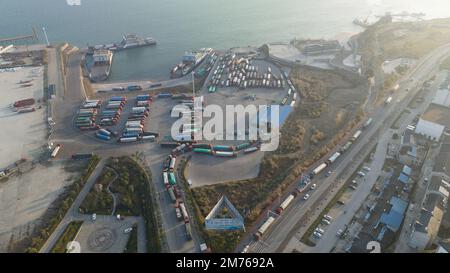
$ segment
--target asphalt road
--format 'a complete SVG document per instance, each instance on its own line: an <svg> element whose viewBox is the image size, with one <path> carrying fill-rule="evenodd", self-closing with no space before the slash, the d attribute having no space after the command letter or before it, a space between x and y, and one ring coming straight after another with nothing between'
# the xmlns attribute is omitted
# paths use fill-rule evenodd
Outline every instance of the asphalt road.
<svg viewBox="0 0 450 273"><path fill-rule="evenodd" d="M307 217L314 219L310 212L314 211L318 214L321 210L317 208L319 205L326 206L327 200L323 198L326 191L332 195L339 190L333 185L341 174L345 177L344 170L348 177L353 172L348 172L348 166L357 166L364 157L361 151L369 152L367 144L373 141L375 136L384 131L383 129L389 120L393 122L393 117L407 107L409 100L404 100L405 97L413 98L412 88L428 79L430 75L437 72L439 61L449 54L450 48L450 43L434 50L418 62L416 68L411 71L400 83L403 92L397 92L393 97L393 103L385 107L380 108L372 117L373 121L372 126L363 133L359 141L356 142L349 151L344 154L331 168L335 170L330 177L324 178L320 176L314 179L314 183L318 184L317 188L310 198L306 202L301 198L296 198L294 202L273 225L269 230L267 234L263 237L262 242L252 243L250 248L250 252L278 252L283 250L289 241L296 233L298 228L302 226L301 222L306 220ZM263 223L261 222L254 225L258 227ZM345 178L337 181L340 182L345 181ZM308 227L304 223L302 227ZM402 102L396 103L397 99ZM407 89L412 91L406 92Z"/></svg>

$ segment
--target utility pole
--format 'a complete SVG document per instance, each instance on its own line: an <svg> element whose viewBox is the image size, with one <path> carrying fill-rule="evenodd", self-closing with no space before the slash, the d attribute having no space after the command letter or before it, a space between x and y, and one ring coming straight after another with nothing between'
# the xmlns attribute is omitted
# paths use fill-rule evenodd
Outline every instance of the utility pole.
<svg viewBox="0 0 450 273"><path fill-rule="evenodd" d="M194 78L195 71L192 71L191 76L192 74L192 82L193 94L194 100L195 98L195 76Z"/></svg>

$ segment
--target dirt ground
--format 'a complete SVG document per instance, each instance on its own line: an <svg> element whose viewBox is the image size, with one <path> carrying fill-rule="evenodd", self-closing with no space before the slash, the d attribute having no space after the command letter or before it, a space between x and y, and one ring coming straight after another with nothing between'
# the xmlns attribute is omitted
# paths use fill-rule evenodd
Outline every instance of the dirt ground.
<svg viewBox="0 0 450 273"><path fill-rule="evenodd" d="M281 146L278 153L285 154L293 153L306 155L312 153L318 148L328 142L340 131L347 125L354 120L366 98L368 92L368 88L361 79L355 80L349 76L331 71L319 70L313 70L302 67L298 67L292 71L291 76L293 83L301 93L302 98L301 103L291 115L282 130Z"/></svg>
<svg viewBox="0 0 450 273"><path fill-rule="evenodd" d="M0 183L0 252L6 252L10 241L16 241L22 239L30 234L35 226L54 200L59 196L65 187L72 183L73 172L69 172L64 167L65 162L52 162L49 166L37 165L31 170L19 176L10 177L8 181Z"/></svg>

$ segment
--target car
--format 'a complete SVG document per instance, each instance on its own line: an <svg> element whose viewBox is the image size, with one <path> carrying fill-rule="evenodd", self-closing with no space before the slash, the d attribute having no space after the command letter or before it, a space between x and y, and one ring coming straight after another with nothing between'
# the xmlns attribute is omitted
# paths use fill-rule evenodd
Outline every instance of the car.
<svg viewBox="0 0 450 273"><path fill-rule="evenodd" d="M344 202L340 200L339 200L336 202L340 205L345 205L345 202Z"/></svg>
<svg viewBox="0 0 450 273"><path fill-rule="evenodd" d="M304 200L308 200L310 196L311 195L307 194L303 197Z"/></svg>
<svg viewBox="0 0 450 273"><path fill-rule="evenodd" d="M312 184L310 188L312 190L313 190L318 186L316 184Z"/></svg>
<svg viewBox="0 0 450 273"><path fill-rule="evenodd" d="M332 171L328 171L326 174L326 177L329 177L332 173Z"/></svg>
<svg viewBox="0 0 450 273"><path fill-rule="evenodd" d="M325 231L324 230L320 228L316 228L315 231L316 232L322 234L324 234Z"/></svg>
<svg viewBox="0 0 450 273"><path fill-rule="evenodd" d="M192 180L190 179L187 180L189 187L193 186L192 185Z"/></svg>
<svg viewBox="0 0 450 273"><path fill-rule="evenodd" d="M354 185L357 185L357 181L356 180L352 180L352 182L350 182Z"/></svg>
<svg viewBox="0 0 450 273"><path fill-rule="evenodd" d="M338 237L342 235L343 234L343 230L341 229L339 229L336 234Z"/></svg>
<svg viewBox="0 0 450 273"><path fill-rule="evenodd" d="M93 213L91 218L94 223L96 219L97 214L96 216L96 213Z"/></svg>
<svg viewBox="0 0 450 273"><path fill-rule="evenodd" d="M249 249L249 245L246 245L242 251L240 252L243 253L247 253Z"/></svg>
<svg viewBox="0 0 450 273"><path fill-rule="evenodd" d="M359 176L364 177L365 175L365 173L361 171L357 172L357 173Z"/></svg>
<svg viewBox="0 0 450 273"><path fill-rule="evenodd" d="M332 221L334 219L332 217L328 215L324 215L323 218L329 221Z"/></svg>
<svg viewBox="0 0 450 273"><path fill-rule="evenodd" d="M350 185L349 188L353 189L351 190L356 190L357 189L354 185Z"/></svg>
<svg viewBox="0 0 450 273"><path fill-rule="evenodd" d="M134 228L130 227L124 230L125 235L126 234L132 231L133 229Z"/></svg>
<svg viewBox="0 0 450 273"><path fill-rule="evenodd" d="M313 236L319 239L322 237L322 234L321 234L317 232L313 232Z"/></svg>
<svg viewBox="0 0 450 273"><path fill-rule="evenodd" d="M366 166L362 168L364 169L362 170L369 172L371 171L371 168Z"/></svg>
<svg viewBox="0 0 450 273"><path fill-rule="evenodd" d="M330 221L326 219L322 219L321 223L324 225L329 225L332 223Z"/></svg>

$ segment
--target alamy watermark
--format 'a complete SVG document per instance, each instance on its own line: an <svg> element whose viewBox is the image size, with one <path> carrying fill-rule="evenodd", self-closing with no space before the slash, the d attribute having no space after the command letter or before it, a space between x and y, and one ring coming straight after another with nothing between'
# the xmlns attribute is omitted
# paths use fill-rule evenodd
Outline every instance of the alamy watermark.
<svg viewBox="0 0 450 273"><path fill-rule="evenodd" d="M196 97L192 103L185 103L177 105L171 110L171 117L178 117L179 119L174 122L171 128L171 135L174 140L179 141L187 141L192 140L197 141L204 140L208 141L219 140L238 140L261 141L261 151L274 151L278 148L280 135L279 130L279 105L249 105L245 106L241 105L225 105L225 112L221 106L212 104L203 107L202 97ZM204 117L207 121L203 124Z"/></svg>

